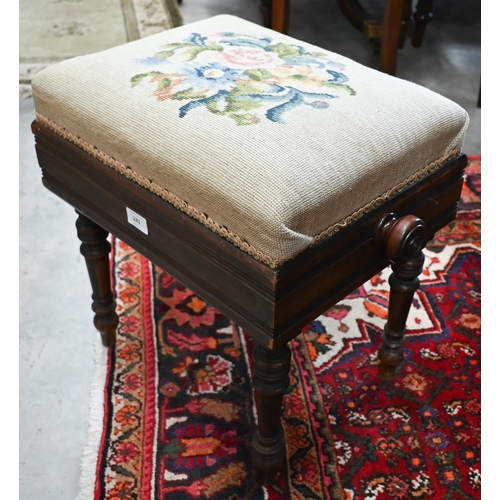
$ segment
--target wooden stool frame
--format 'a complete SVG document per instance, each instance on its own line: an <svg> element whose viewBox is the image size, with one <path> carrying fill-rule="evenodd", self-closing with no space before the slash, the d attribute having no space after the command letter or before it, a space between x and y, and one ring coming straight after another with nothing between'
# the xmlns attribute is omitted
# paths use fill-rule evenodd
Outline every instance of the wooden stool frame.
<svg viewBox="0 0 500 500"><path fill-rule="evenodd" d="M423 262L422 247L435 233L455 218L467 159L463 154L456 158L348 226L275 269L258 261L154 194L107 166L36 121L31 126L36 138L36 151L46 187L74 207L79 214L77 228L92 285L95 322L105 345L113 345L118 320L109 277L109 244L106 239L109 231L169 273L242 327L258 344L253 354L255 387L259 428L253 437L253 457L257 481L269 483L284 460L285 445L281 423L282 397L288 385L290 351L286 344L308 324L392 262L391 290L389 316L379 353L382 377L391 378L403 357L405 324ZM126 206L147 219L149 234L144 234L127 221Z"/></svg>

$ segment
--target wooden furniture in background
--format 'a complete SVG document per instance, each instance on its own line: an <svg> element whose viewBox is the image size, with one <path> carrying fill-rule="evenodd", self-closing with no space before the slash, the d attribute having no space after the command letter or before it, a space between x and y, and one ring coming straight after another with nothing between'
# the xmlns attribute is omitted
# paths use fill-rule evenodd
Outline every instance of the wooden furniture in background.
<svg viewBox="0 0 500 500"><path fill-rule="evenodd" d="M368 12L359 0L336 0L342 12L354 27L372 40L380 40L380 70L391 75L396 75L397 59L397 53L399 49L403 48L410 29L414 25L412 44L415 48L421 46L426 26L432 18L433 0L419 0L413 13L411 0L386 0L382 20L378 19ZM289 24L290 0L261 0L261 10L264 25L282 33L287 33Z"/></svg>
<svg viewBox="0 0 500 500"><path fill-rule="evenodd" d="M289 29L290 0L260 0L260 9L263 19L263 25L281 33L287 34Z"/></svg>

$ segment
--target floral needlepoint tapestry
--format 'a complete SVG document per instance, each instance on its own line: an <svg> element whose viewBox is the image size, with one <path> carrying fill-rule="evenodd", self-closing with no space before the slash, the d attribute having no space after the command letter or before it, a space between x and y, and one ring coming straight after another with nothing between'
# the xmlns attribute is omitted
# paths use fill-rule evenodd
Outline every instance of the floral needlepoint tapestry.
<svg viewBox="0 0 500 500"><path fill-rule="evenodd" d="M344 95L355 95L355 91L347 84L348 78L344 72L345 66L330 60L325 53L308 51L301 46L274 42L268 37L256 37L234 33L215 33L208 36L193 34L182 43L173 43L162 47L150 57L136 61L145 71L131 77L131 86L137 86L145 79L157 85L153 95L160 101L169 99L188 103L180 105L179 114L181 118L194 108L203 107L213 114L232 118L239 125L251 125L266 119L279 123L285 123L285 112L293 108L303 106L319 110L329 107L332 100Z"/></svg>

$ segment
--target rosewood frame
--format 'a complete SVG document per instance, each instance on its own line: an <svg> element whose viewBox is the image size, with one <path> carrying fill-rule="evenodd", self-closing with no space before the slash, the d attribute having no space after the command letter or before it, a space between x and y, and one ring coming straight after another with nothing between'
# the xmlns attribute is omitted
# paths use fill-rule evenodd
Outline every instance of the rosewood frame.
<svg viewBox="0 0 500 500"><path fill-rule="evenodd" d="M109 231L175 277L237 323L259 344L254 353L255 385L258 416L258 429L253 440L253 458L258 481L270 482L284 458L284 440L280 422L282 397L287 387L291 353L286 344L305 326L392 262L393 272L389 318L379 355L381 362L381 376L391 377L402 359L405 324L421 265L421 248L436 232L455 218L467 157L461 155L345 228L275 269L258 261L154 194L107 166L75 145L35 121L31 127L36 138L36 151L46 187L74 207L80 215L77 226L92 283L95 323L107 346L113 343L117 319L109 283L108 247L105 241ZM127 222L126 206L148 219L149 235L145 234Z"/></svg>

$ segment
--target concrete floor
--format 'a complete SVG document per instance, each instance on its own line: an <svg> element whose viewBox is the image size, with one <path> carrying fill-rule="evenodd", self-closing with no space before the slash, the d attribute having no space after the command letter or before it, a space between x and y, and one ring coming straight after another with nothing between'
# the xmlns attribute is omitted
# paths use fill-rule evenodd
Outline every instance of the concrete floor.
<svg viewBox="0 0 500 500"><path fill-rule="evenodd" d="M80 457L86 441L89 393L94 370L93 362L95 333L90 306L90 288L74 227L76 216L72 208L42 187L30 127L34 117L32 99L20 100L20 391L20 500L66 500L74 498L78 491ZM417 50L408 45L399 54L398 76L423 85L457 102L470 113L471 124L465 144L465 152L470 155L481 154L481 111L476 106L480 80L480 0L463 0L452 4L451 0L436 0L435 16L427 31L423 47ZM366 39L349 25L333 0L292 0L290 35L345 55L364 64L377 67L377 59ZM184 0L181 9L186 23L222 13L230 13L260 24L258 1L238 0Z"/></svg>

